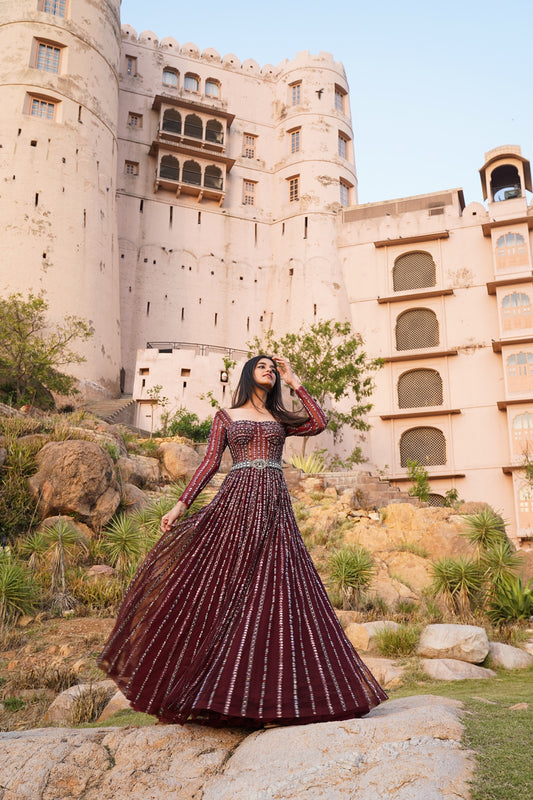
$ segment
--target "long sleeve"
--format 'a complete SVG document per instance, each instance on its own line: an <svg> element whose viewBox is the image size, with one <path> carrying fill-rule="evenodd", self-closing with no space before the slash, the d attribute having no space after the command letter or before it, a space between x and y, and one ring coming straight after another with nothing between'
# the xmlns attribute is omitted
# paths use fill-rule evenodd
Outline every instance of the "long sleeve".
<svg viewBox="0 0 533 800"><path fill-rule="evenodd" d="M221 414L217 411L210 432L205 456L193 475L183 494L180 496L179 500L189 507L201 491L218 471L224 450L227 444L227 431Z"/></svg>
<svg viewBox="0 0 533 800"><path fill-rule="evenodd" d="M288 426L286 429L286 436L307 436L316 435L324 431L327 425L327 420L324 413L319 405L311 396L302 385L296 392L296 393L310 417L308 421L298 426Z"/></svg>

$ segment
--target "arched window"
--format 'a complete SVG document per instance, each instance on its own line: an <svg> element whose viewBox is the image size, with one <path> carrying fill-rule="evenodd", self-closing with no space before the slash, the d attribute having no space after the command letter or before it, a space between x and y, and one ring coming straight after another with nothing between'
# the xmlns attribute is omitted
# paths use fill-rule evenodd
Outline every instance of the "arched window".
<svg viewBox="0 0 533 800"><path fill-rule="evenodd" d="M400 440L400 454L402 467L407 467L409 461L416 461L423 466L442 465L446 464L446 443L444 435L441 430L433 427L415 427L404 432Z"/></svg>
<svg viewBox="0 0 533 800"><path fill-rule="evenodd" d="M163 71L162 82L164 86L172 88L178 88L178 74L175 70L166 68Z"/></svg>
<svg viewBox="0 0 533 800"><path fill-rule="evenodd" d="M507 365L508 387L509 392L521 392L533 389L533 352L520 352L507 357Z"/></svg>
<svg viewBox="0 0 533 800"><path fill-rule="evenodd" d="M214 79L207 79L205 83L205 92L206 96L216 98L220 98L220 83Z"/></svg>
<svg viewBox="0 0 533 800"><path fill-rule="evenodd" d="M199 164L195 161L189 160L184 163L183 168L182 177L182 181L189 184L201 186L201 169Z"/></svg>
<svg viewBox="0 0 533 800"><path fill-rule="evenodd" d="M533 486L529 485L523 485L518 492L519 506L519 523L521 528L531 528L533 525Z"/></svg>
<svg viewBox="0 0 533 800"><path fill-rule="evenodd" d="M436 269L435 264L431 255L424 251L416 251L399 256L395 261L393 269L393 287L394 291L405 291L435 286L436 282Z"/></svg>
<svg viewBox="0 0 533 800"><path fill-rule="evenodd" d="M529 296L524 293L514 292L512 294L505 296L502 303L503 325L504 330L528 328L531 326L531 308Z"/></svg>
<svg viewBox="0 0 533 800"><path fill-rule="evenodd" d="M396 329L396 346L397 350L407 350L423 348L434 347L439 345L439 325L436 315L432 310L421 308L405 311L397 318Z"/></svg>
<svg viewBox="0 0 533 800"><path fill-rule="evenodd" d="M223 186L222 173L221 169L214 165L210 165L206 167L204 175L204 185L206 188L210 188L218 190L222 190Z"/></svg>
<svg viewBox="0 0 533 800"><path fill-rule="evenodd" d="M408 371L402 374L399 379L397 388L398 394L398 404L399 408L412 408L443 405L443 389L441 376L436 370L423 368Z"/></svg>
<svg viewBox="0 0 533 800"><path fill-rule="evenodd" d="M526 243L523 236L520 234L509 232L497 238L495 253L498 267L510 267L524 265L528 263L528 257Z"/></svg>
<svg viewBox="0 0 533 800"><path fill-rule="evenodd" d="M514 417L512 421L513 437L513 451L515 455L522 455L529 450L533 440L533 416L529 412L525 412Z"/></svg>
<svg viewBox="0 0 533 800"><path fill-rule="evenodd" d="M510 164L505 164L498 167L492 172L490 184L492 198L496 202L512 199L521 196L521 185L518 170L516 167Z"/></svg>
<svg viewBox="0 0 533 800"><path fill-rule="evenodd" d="M200 86L200 81L198 76L191 73L186 73L184 80L184 89L191 92L198 93Z"/></svg>
<svg viewBox="0 0 533 800"><path fill-rule="evenodd" d="M209 120L206 124L206 131L205 135L206 141L213 142L219 144L223 144L224 139L223 132L223 126L219 121L215 120Z"/></svg>
<svg viewBox="0 0 533 800"><path fill-rule="evenodd" d="M174 109L169 109L164 112L162 125L163 131L165 131L176 134L181 134L182 129L182 125L181 116L179 112Z"/></svg>
<svg viewBox="0 0 533 800"><path fill-rule="evenodd" d="M162 178L179 181L179 162L173 155L166 155L161 158L159 173L160 177Z"/></svg>
<svg viewBox="0 0 533 800"><path fill-rule="evenodd" d="M185 118L184 134L191 137L201 139L203 138L203 128L201 119L197 115L191 114Z"/></svg>

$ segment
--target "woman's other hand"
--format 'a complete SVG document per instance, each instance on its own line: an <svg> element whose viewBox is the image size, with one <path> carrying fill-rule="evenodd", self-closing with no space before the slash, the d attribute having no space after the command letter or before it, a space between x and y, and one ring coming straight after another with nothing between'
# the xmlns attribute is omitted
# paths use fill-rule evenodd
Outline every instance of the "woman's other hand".
<svg viewBox="0 0 533 800"><path fill-rule="evenodd" d="M281 377L289 387L295 390L300 388L301 384L300 380L293 371L289 361L287 358L280 356L272 356L273 360Z"/></svg>
<svg viewBox="0 0 533 800"><path fill-rule="evenodd" d="M185 513L187 506L179 500L174 507L161 518L161 531L164 533L171 531L176 525L179 520Z"/></svg>

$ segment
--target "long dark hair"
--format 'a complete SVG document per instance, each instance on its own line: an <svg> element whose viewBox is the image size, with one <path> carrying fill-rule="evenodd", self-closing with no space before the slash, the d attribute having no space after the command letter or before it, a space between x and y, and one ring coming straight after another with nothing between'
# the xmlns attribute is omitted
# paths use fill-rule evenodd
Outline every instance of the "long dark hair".
<svg viewBox="0 0 533 800"><path fill-rule="evenodd" d="M260 360L265 358L272 361L276 380L272 388L267 395L265 404L266 408L276 420L282 424L291 426L303 424L309 420L309 416L304 413L297 413L290 411L284 406L282 397L280 376L275 363L270 355L258 355L251 358L244 364L238 384L232 399L232 408L238 408L242 406L249 400L254 403L254 391L257 387L253 374L257 364Z"/></svg>

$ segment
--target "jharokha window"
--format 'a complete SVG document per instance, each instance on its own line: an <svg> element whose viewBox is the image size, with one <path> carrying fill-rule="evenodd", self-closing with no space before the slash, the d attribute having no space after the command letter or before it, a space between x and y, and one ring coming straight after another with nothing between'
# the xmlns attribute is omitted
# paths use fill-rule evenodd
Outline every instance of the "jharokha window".
<svg viewBox="0 0 533 800"><path fill-rule="evenodd" d="M516 456L523 456L530 452L533 444L533 415L528 412L514 416L512 423L513 433L513 454Z"/></svg>
<svg viewBox="0 0 533 800"><path fill-rule="evenodd" d="M529 392L533 391L533 352L520 352L518 353L509 355L507 359L507 373L508 391L511 393Z"/></svg>
<svg viewBox="0 0 533 800"><path fill-rule="evenodd" d="M439 324L435 312L429 309L419 308L409 310L403 313L397 318L396 331L396 350L410 350L414 349L435 347L439 345Z"/></svg>
<svg viewBox="0 0 533 800"><path fill-rule="evenodd" d="M436 267L432 257L428 252L422 251L414 251L402 255L396 258L392 272L393 280L393 291L407 291L436 286Z"/></svg>
<svg viewBox="0 0 533 800"><path fill-rule="evenodd" d="M528 265L529 261L526 242L523 236L517 233L509 232L497 238L495 252L497 265L501 268L507 268Z"/></svg>
<svg viewBox="0 0 533 800"><path fill-rule="evenodd" d="M529 296L524 293L518 292L514 292L504 297L502 304L503 330L512 330L530 328L532 324L531 317L531 305Z"/></svg>
<svg viewBox="0 0 533 800"><path fill-rule="evenodd" d="M443 404L443 388L442 379L437 370L422 368L408 371L402 374L399 379L397 388L398 396L398 406L400 409L428 407L433 406L439 406Z"/></svg>
<svg viewBox="0 0 533 800"><path fill-rule="evenodd" d="M443 432L439 429L431 427L415 427L404 432L400 440L400 445L401 467L407 467L409 461L416 461L425 467L446 464L446 441Z"/></svg>

